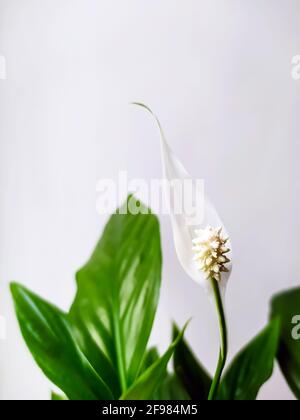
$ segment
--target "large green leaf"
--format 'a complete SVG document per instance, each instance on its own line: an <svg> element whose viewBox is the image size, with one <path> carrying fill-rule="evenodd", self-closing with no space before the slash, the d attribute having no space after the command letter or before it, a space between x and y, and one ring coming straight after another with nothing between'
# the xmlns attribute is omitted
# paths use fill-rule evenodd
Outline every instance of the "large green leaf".
<svg viewBox="0 0 300 420"><path fill-rule="evenodd" d="M182 384L192 400L207 400L212 381L209 375L204 368L196 358L184 339L180 341L180 342L176 348L174 354L174 368L176 373ZM178 328L174 325L173 330L174 337L178 335Z"/></svg>
<svg viewBox="0 0 300 420"><path fill-rule="evenodd" d="M92 367L74 340L66 315L58 309L20 285L13 283L11 286L11 290L21 331L27 345L38 365L49 379L63 391L70 400L93 400L112 399L112 395L108 388Z"/></svg>
<svg viewBox="0 0 300 420"><path fill-rule="evenodd" d="M280 344L277 357L282 371L290 387L298 399L300 399L300 339L299 335L300 329L299 327L300 323L300 287L286 292L276 296L272 302L272 317L279 315L282 321L281 326Z"/></svg>
<svg viewBox="0 0 300 420"><path fill-rule="evenodd" d="M121 393L120 388L124 391L132 385L139 373L151 330L158 302L161 279L161 254L159 224L157 218L148 212L150 211L131 195L124 206L109 220L102 237L89 261L77 274L78 292L69 316L74 327L77 339L86 356L99 374L112 390L117 399ZM130 214L128 207L135 210L139 209L139 214Z"/></svg>
<svg viewBox="0 0 300 420"><path fill-rule="evenodd" d="M262 385L272 376L274 361L278 347L280 328L280 323L279 319L274 319L264 330L239 353L225 374L221 384L218 396L218 400L255 400Z"/></svg>
<svg viewBox="0 0 300 420"><path fill-rule="evenodd" d="M131 387L131 388L124 393L121 398L123 400L146 400L155 398L156 393L160 386L165 380L167 376L167 367L170 360L178 343L182 340L185 328L184 328L182 332L178 335L169 348L161 358L157 359L155 363L150 366L137 380Z"/></svg>

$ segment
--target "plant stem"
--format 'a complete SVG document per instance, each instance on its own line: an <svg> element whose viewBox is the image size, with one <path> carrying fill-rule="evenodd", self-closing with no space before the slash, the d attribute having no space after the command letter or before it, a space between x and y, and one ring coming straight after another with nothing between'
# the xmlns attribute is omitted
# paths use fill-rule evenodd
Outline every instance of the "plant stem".
<svg viewBox="0 0 300 420"><path fill-rule="evenodd" d="M126 392L127 388L126 372L123 347L121 332L120 329L119 317L117 316L117 312L115 309L113 312L114 331L115 335L116 348L119 376L122 392L122 393Z"/></svg>
<svg viewBox="0 0 300 420"><path fill-rule="evenodd" d="M208 400L215 400L218 390L220 384L221 378L226 362L228 349L227 336L227 329L225 316L223 304L218 283L215 279L211 279L211 284L213 289L214 297L218 315L220 334L220 351L218 364L208 397Z"/></svg>

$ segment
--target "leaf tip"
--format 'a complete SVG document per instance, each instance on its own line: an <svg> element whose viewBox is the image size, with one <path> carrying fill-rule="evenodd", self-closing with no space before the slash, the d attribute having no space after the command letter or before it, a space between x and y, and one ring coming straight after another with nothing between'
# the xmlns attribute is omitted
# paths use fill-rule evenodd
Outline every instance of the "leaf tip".
<svg viewBox="0 0 300 420"><path fill-rule="evenodd" d="M184 325L182 329L183 330L179 330L176 324L174 322L173 325L173 335L176 345L183 339L185 332L192 318L190 318Z"/></svg>
<svg viewBox="0 0 300 420"><path fill-rule="evenodd" d="M10 287L10 291L14 299L16 299L16 298L24 288L22 285L16 282L11 282L9 286Z"/></svg>
<svg viewBox="0 0 300 420"><path fill-rule="evenodd" d="M130 104L136 106L137 106L145 109L152 114L153 114L153 113L150 107L149 107L143 103L141 102L135 101Z"/></svg>

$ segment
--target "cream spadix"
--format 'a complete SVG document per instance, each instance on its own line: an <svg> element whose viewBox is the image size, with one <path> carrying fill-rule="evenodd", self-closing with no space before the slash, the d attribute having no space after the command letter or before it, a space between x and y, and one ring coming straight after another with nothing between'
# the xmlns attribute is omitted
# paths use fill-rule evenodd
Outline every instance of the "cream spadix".
<svg viewBox="0 0 300 420"><path fill-rule="evenodd" d="M182 266L188 275L195 281L201 284L209 291L211 290L211 284L208 278L213 278L218 281L220 289L223 295L232 269L231 258L231 243L223 223L217 212L206 194L199 194L195 183L190 182L194 189L190 191L191 196L191 200L198 200L192 205L203 209L203 211L197 212L193 219L193 223L191 223L191 217L183 212L179 213L174 211L174 207L171 202L169 207L175 247L178 258ZM168 144L161 125L158 119L150 108L139 102L134 104L144 108L152 114L158 126L160 134L163 171L163 176L171 186L172 190L166 199L174 201L182 199L182 183L175 181L182 181L189 180L194 181L177 157L175 155Z"/></svg>

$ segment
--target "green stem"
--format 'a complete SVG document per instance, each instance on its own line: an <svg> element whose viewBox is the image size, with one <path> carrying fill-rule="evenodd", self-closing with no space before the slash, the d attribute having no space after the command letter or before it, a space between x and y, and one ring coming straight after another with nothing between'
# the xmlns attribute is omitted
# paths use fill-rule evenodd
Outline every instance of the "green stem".
<svg viewBox="0 0 300 420"><path fill-rule="evenodd" d="M220 351L218 364L209 394L208 400L215 400L219 387L221 379L222 374L226 363L227 357L228 348L227 337L227 329L225 316L223 304L218 283L215 279L211 279L211 284L213 289L214 297L218 315L220 334Z"/></svg>
<svg viewBox="0 0 300 420"><path fill-rule="evenodd" d="M122 393L126 392L127 388L126 372L124 355L122 338L121 333L119 319L116 309L115 311L114 309L113 314L114 331L115 335L116 347L117 359L119 375L120 384L121 384Z"/></svg>

